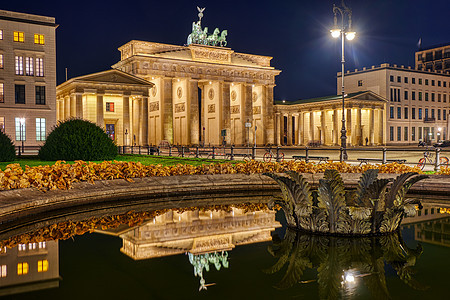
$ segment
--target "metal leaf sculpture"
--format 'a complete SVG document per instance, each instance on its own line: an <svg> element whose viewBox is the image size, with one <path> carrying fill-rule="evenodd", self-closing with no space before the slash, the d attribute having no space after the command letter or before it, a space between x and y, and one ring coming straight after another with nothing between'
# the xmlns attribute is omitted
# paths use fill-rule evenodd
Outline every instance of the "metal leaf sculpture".
<svg viewBox="0 0 450 300"><path fill-rule="evenodd" d="M337 170L326 170L324 175L324 179L320 180L318 191L319 197L319 208L326 208L330 230L328 231L332 234L338 232L338 227L345 227L345 220L342 215L342 211L346 208L345 197L344 184L340 175Z"/></svg>
<svg viewBox="0 0 450 300"><path fill-rule="evenodd" d="M284 176L271 173L264 173L264 175L271 177L279 184L282 194L282 199L273 199L272 204L279 204L285 213L289 227L320 233L352 235L362 235L395 232L404 217L415 215L416 206L422 207L419 200L405 199L406 194L413 184L428 177L424 175L418 175L414 172L401 174L393 180L389 179L378 179L378 170L371 169L363 173L358 183L356 191L346 192L344 188L344 183L340 174L335 170L326 170L323 179L319 180L318 190L312 190L309 184L301 174L290 171L286 172ZM348 206L349 201L353 206Z"/></svg>

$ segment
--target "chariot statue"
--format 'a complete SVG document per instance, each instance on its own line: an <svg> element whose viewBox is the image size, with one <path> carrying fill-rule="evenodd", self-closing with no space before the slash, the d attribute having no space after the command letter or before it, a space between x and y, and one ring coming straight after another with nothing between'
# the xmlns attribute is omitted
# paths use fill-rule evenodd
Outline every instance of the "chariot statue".
<svg viewBox="0 0 450 300"><path fill-rule="evenodd" d="M226 37L227 35L227 29L220 32L219 28L215 28L212 34L208 35L208 26L202 29L201 22L205 8L201 8L197 7L199 14L198 13L199 20L192 23L192 31L189 35L187 39L187 45L193 44L197 44L223 47L227 45Z"/></svg>

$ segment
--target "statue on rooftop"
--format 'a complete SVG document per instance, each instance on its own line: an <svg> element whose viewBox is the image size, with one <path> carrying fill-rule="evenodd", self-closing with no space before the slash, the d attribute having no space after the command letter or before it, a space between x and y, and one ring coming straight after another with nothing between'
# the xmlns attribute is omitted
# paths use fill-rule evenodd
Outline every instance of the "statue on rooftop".
<svg viewBox="0 0 450 300"><path fill-rule="evenodd" d="M193 44L197 44L215 46L220 46L222 47L227 45L226 37L227 35L227 30L223 30L220 34L219 28L216 28L212 34L208 36L208 26L202 29L201 22L205 8L201 8L197 7L199 13L198 15L199 19L197 22L193 22L192 27L192 31L189 35L187 39L187 45Z"/></svg>

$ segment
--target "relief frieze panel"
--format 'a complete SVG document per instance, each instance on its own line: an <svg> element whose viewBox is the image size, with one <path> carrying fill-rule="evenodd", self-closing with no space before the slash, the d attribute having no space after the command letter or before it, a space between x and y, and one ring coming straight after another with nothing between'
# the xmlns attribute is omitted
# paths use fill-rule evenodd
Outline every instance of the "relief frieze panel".
<svg viewBox="0 0 450 300"><path fill-rule="evenodd" d="M254 115L259 114L261 114L261 106L254 106L253 109L253 113Z"/></svg>
<svg viewBox="0 0 450 300"><path fill-rule="evenodd" d="M208 106L208 113L215 113L215 104L211 104L209 105Z"/></svg>
<svg viewBox="0 0 450 300"><path fill-rule="evenodd" d="M230 107L231 113L232 114L239 114L240 112L240 107L239 105L235 105Z"/></svg>
<svg viewBox="0 0 450 300"><path fill-rule="evenodd" d="M177 113L184 112L185 110L185 103L179 103L175 105L175 113Z"/></svg>
<svg viewBox="0 0 450 300"><path fill-rule="evenodd" d="M150 112L159 111L159 102L150 102L149 105L149 110Z"/></svg>

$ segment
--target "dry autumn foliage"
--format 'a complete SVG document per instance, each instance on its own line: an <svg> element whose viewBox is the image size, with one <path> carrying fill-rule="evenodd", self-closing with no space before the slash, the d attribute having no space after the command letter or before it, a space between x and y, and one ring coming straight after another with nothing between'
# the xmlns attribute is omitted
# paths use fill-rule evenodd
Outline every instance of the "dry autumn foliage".
<svg viewBox="0 0 450 300"><path fill-rule="evenodd" d="M19 244L35 243L53 240L65 240L77 235L82 235L86 233L91 233L96 229L101 229L103 230L116 228L121 225L126 225L130 227L140 226L146 221L150 220L169 211L167 208L162 210L158 210L146 212L129 212L125 214L108 216L101 218L92 218L88 220L80 221L67 221L44 227L34 232L23 234L9 238L0 242L0 248L6 247L11 249ZM241 203L243 204L223 205L218 205L202 207L192 207L173 209L179 213L196 210L203 211L222 211L231 212L232 208L242 209L244 213L258 211L268 210L267 204L261 203ZM276 206L273 210L278 210L282 207Z"/></svg>
<svg viewBox="0 0 450 300"><path fill-rule="evenodd" d="M58 161L53 165L47 166L27 167L23 170L19 164L11 164L6 166L5 170L0 171L0 190L6 190L33 187L43 191L59 189L69 189L74 182L86 181L93 183L98 180L124 179L131 182L133 178L157 176L229 174L251 174L269 172L283 172L290 170L302 173L321 173L328 169L335 169L342 173L361 173L368 169L379 169L381 173L400 173L413 172L422 173L418 167L410 167L403 164L394 163L382 165L371 165L355 166L338 162L329 162L321 164L307 163L303 161L290 161L279 163L269 163L254 161L233 164L229 163L221 164L208 164L197 166L180 164L173 166L151 165L144 165L139 162L106 161L99 163L76 161L72 164L68 164L64 161ZM446 169L441 173L449 175L450 171Z"/></svg>

